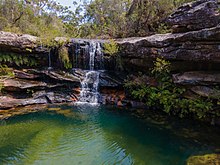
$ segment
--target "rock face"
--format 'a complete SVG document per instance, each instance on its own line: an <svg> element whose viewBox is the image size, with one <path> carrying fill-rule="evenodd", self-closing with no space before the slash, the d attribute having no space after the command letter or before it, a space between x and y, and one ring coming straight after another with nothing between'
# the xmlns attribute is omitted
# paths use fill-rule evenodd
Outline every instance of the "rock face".
<svg viewBox="0 0 220 165"><path fill-rule="evenodd" d="M37 104L64 103L73 102L77 101L80 96L80 88L81 82L85 77L86 71L80 69L76 69L70 73L62 71L48 70L24 69L25 70L14 70L15 76L14 78L6 78L2 83L4 92L8 94L2 97L0 93L0 110L5 109L9 109L14 107L27 106ZM123 85L123 80L122 76L117 74L113 76L109 73L103 71L100 75L100 90L105 92L101 92L102 98L102 103L110 103L109 98L110 94L109 91L113 91L114 88L114 94L115 104L117 104L118 97L119 93L123 93L122 87ZM120 92L116 91L120 88Z"/></svg>
<svg viewBox="0 0 220 165"><path fill-rule="evenodd" d="M220 25L212 28L189 32L185 33L171 34L159 34L148 37L138 38L133 38L118 40L118 42L121 48L121 55L122 59L127 60L130 64L136 59L140 62L135 65L139 65L140 69L144 64L146 66L149 62L158 57L162 57L167 60L171 61L188 61L201 62L205 61L211 63L220 63L220 40L219 42L220 34ZM144 62L140 61L144 60ZM125 64L128 65L128 63Z"/></svg>
<svg viewBox="0 0 220 165"><path fill-rule="evenodd" d="M48 52L48 49L44 48L40 46L40 42L38 45L38 38L34 36L28 35L27 34L21 35L13 33L0 31L0 51L4 51L17 52L22 53L20 52L27 53L43 53Z"/></svg>
<svg viewBox="0 0 220 165"><path fill-rule="evenodd" d="M69 41L65 38L56 38L54 42L67 42L65 46L68 50L69 58L73 68L83 68L71 70L68 73L60 70L61 67L57 48L55 48L49 53L48 49L41 46L38 38L30 35L21 35L5 32L0 32L0 52L12 52L24 54L31 54L35 57L40 56L37 60L49 69L37 68L39 69L27 68L23 70L14 70L15 77L11 79L6 79L3 83L7 96L2 96L0 100L0 109L6 109L14 107L36 104L71 102L77 101L80 91L80 85L87 72L81 69L89 69L90 66L86 66L84 63L90 61L90 55L98 54L94 59L94 69L107 70L100 73L99 81L100 90L103 95L102 101L112 104L116 104L120 106L129 104L140 105L138 103L126 101L126 93L123 89L123 84L128 74L135 73L137 76L137 71L146 72L152 67L153 62L156 58L161 57L171 62L174 83L185 86L193 95L216 99L220 96L218 88L220 84L220 16L216 0L198 0L198 1L184 5L180 8L168 18L169 24L173 26L174 33L164 34L158 34L147 37L118 39L119 51L116 57L111 57L110 60L106 60L100 51L102 47L102 43L108 41L98 40L76 39ZM138 83L143 82L152 85L158 85L154 78L146 76L139 80L134 77L132 80ZM117 68L121 68L123 74L119 73ZM91 50L95 50L93 54L89 54Z"/></svg>
<svg viewBox="0 0 220 165"><path fill-rule="evenodd" d="M134 38L130 38L117 40L119 44L121 52L121 57L124 64L125 69L129 66L133 66L130 70L144 71L152 67L152 61L158 57L162 57L167 60L171 62L174 70L184 71L188 71L191 69L213 70L211 69L219 70L220 60L220 15L218 7L217 0L196 0L198 1L186 4L181 7L168 18L168 22L172 25L176 33L162 34L158 34L147 37Z"/></svg>
<svg viewBox="0 0 220 165"><path fill-rule="evenodd" d="M199 0L199 1L188 3L184 5L179 8L168 18L167 22L172 26L173 30L173 32L177 33L181 32L194 31L212 27L217 26L220 22L220 15L218 11L218 7L217 0Z"/></svg>

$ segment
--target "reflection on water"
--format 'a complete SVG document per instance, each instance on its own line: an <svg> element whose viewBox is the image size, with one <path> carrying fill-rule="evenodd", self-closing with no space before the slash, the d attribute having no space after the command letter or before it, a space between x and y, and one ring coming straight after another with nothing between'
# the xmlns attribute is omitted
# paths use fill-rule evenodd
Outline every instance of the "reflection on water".
<svg viewBox="0 0 220 165"><path fill-rule="evenodd" d="M0 161L3 164L16 164L29 165L33 164L42 165L76 165L121 164L127 165L131 164L164 165L178 165L185 164L185 160L191 155L208 153L213 152L216 148L220 148L219 144L214 144L208 141L202 143L189 138L183 138L174 134L175 130L171 130L159 127L151 123L147 123L126 114L107 110L110 108L93 106L79 106L75 107L65 106L54 106L46 111L17 117L13 118L2 123L0 127ZM213 135L219 136L219 132L214 132Z"/></svg>

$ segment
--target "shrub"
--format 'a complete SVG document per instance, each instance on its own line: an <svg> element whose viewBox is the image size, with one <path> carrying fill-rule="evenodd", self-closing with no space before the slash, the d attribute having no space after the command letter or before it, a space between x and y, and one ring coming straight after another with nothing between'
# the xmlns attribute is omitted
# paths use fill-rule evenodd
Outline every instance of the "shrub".
<svg viewBox="0 0 220 165"><path fill-rule="evenodd" d="M165 112L169 114L178 115L181 117L183 117L187 115L193 115L199 118L204 118L209 115L219 115L216 113L213 114L212 110L213 108L213 103L208 99L199 98L195 99L188 99L183 97L184 92L187 90L182 87L179 87L175 85L172 81L171 75L170 72L170 63L162 59L157 58L154 64L154 67L151 72L152 74L155 78L157 82L157 86L153 86L144 84L134 87L134 83L129 83L128 81L125 87L129 90L130 90L133 97L145 102L149 107L155 107L159 109L161 109Z"/></svg>

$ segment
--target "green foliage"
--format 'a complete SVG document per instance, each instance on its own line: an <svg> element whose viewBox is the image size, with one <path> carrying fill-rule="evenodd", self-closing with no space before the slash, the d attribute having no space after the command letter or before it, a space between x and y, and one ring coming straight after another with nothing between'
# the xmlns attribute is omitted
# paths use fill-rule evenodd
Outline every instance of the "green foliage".
<svg viewBox="0 0 220 165"><path fill-rule="evenodd" d="M25 33L37 36L42 38L46 43L53 38L59 36L72 37L76 37L73 30L76 29L77 23L75 23L75 14L67 7L60 5L54 0L35 0L31 1L23 0L5 0L0 2L0 22L1 20L0 30L18 33Z"/></svg>
<svg viewBox="0 0 220 165"><path fill-rule="evenodd" d="M109 42L104 43L104 53L109 55L112 56L117 54L119 50L119 46L118 45L114 40L110 40Z"/></svg>
<svg viewBox="0 0 220 165"><path fill-rule="evenodd" d="M171 31L171 30L168 26L163 23L159 24L159 25L156 30L157 33L162 34L170 33Z"/></svg>
<svg viewBox="0 0 220 165"><path fill-rule="evenodd" d="M64 67L67 69L72 68L72 65L70 61L68 52L68 48L64 46L60 46L62 47L59 47L58 52L59 58L62 62Z"/></svg>
<svg viewBox="0 0 220 165"><path fill-rule="evenodd" d="M169 28L164 23L165 18L175 9L185 2L193 1L191 0L132 0L95 0L89 1L77 9L84 11L83 14L79 15L79 22L81 22L79 28L80 33L80 37L90 37L111 38L117 38L137 36L144 36L149 35L155 32L163 33L170 32Z"/></svg>
<svg viewBox="0 0 220 165"><path fill-rule="evenodd" d="M198 99L188 99L183 97L183 95L185 91L185 89L177 86L173 83L171 78L170 71L169 66L170 68L170 63L162 59L157 59L155 63L154 67L152 70L152 75L156 78L157 84L158 85L151 86L153 85L140 84L135 86L134 82L127 83L125 87L129 90L130 90L133 97L145 102L150 107L155 107L159 109L161 109L165 112L169 114L179 115L181 117L192 114L199 118L204 118L209 115L219 115L215 113L213 114L212 107L213 109L213 103L208 99L196 98Z"/></svg>
<svg viewBox="0 0 220 165"><path fill-rule="evenodd" d="M4 76L13 77L14 75L13 70L9 68L5 65L0 65L0 76Z"/></svg>
<svg viewBox="0 0 220 165"><path fill-rule="evenodd" d="M34 58L27 55L16 54L12 53L0 53L0 63L9 64L14 64L18 66L37 66L38 64L36 60Z"/></svg>
<svg viewBox="0 0 220 165"><path fill-rule="evenodd" d="M0 65L0 94L2 90L4 86L3 87L3 82L4 80L9 78L14 77L14 73L12 69L9 68L5 65Z"/></svg>

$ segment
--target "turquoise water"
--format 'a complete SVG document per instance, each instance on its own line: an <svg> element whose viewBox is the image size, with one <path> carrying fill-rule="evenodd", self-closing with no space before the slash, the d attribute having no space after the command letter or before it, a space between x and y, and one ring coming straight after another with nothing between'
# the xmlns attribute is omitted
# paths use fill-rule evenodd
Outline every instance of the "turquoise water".
<svg viewBox="0 0 220 165"><path fill-rule="evenodd" d="M182 137L176 134L175 130L153 124L136 118L126 113L121 112L122 109L119 110L112 108L92 106L56 106L45 111L16 117L1 122L0 131L0 164L20 165L99 165L104 164L109 165L114 164L131 165L129 164L148 165L178 165L185 164L186 159L192 155L212 152L219 147L218 144L214 144L208 140L201 142L198 140ZM178 127L177 131L184 128Z"/></svg>

